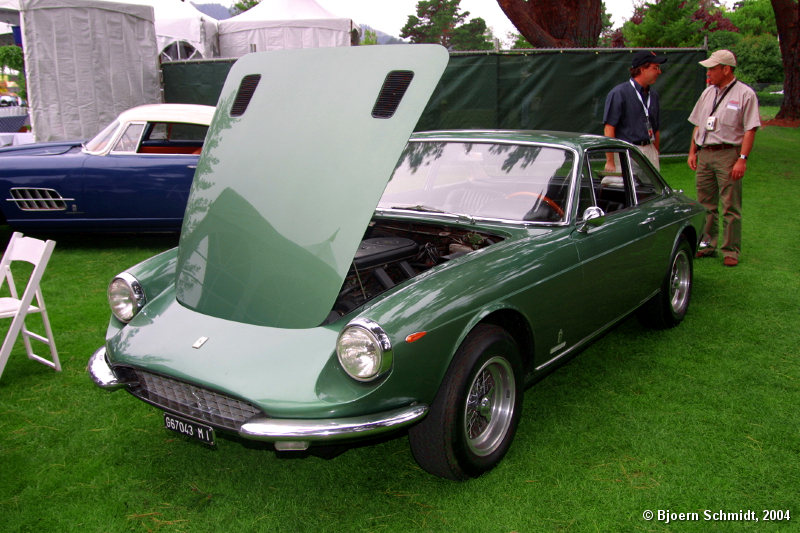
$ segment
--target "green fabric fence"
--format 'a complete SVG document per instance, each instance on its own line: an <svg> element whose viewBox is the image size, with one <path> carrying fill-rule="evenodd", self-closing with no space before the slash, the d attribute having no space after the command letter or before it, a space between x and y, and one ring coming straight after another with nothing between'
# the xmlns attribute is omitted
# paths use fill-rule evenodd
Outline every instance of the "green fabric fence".
<svg viewBox="0 0 800 533"><path fill-rule="evenodd" d="M624 49L589 49L561 50L555 49L520 52L454 53L442 79L417 126L417 130L475 128L482 129L538 129L602 133L602 117L606 94L613 86L628 80L631 57L636 50ZM687 153L692 127L686 120L705 85L705 70L696 63L708 55L703 49L661 49L657 52L668 57L661 76L655 86L661 97L661 147L664 154ZM234 60L205 60L163 63L164 94L166 102L195 103L215 105L225 78Z"/></svg>

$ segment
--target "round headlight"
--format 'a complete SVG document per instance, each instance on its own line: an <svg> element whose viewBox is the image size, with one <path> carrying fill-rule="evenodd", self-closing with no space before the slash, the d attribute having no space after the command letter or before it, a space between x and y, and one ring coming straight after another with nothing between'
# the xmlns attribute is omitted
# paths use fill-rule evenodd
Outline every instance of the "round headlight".
<svg viewBox="0 0 800 533"><path fill-rule="evenodd" d="M352 322L340 333L337 343L337 354L340 363L349 376L359 381L370 381L381 375L391 367L392 361L392 355L391 344L386 334L378 324L366 319L359 319Z"/></svg>
<svg viewBox="0 0 800 533"><path fill-rule="evenodd" d="M128 273L123 273L113 279L109 285L107 293L109 303L112 312L116 318L123 322L129 322L141 309L144 305L145 301L145 294L137 279Z"/></svg>

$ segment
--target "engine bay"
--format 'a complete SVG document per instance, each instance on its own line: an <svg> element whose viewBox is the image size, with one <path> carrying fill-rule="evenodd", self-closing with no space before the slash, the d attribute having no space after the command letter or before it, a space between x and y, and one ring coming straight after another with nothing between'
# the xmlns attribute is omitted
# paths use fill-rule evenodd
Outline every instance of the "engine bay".
<svg viewBox="0 0 800 533"><path fill-rule="evenodd" d="M504 240L501 236L441 225L413 223L388 220L379 220L371 223L360 244L345 280L326 323L330 323L397 285L445 262Z"/></svg>

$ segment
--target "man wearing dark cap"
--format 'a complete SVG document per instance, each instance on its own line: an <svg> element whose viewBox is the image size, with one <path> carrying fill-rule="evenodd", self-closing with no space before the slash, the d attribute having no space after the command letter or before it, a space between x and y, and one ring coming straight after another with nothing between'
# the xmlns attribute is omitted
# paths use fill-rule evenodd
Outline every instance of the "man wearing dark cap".
<svg viewBox="0 0 800 533"><path fill-rule="evenodd" d="M651 51L639 51L633 55L630 72L632 76L629 80L614 87L607 95L604 112L604 135L624 140L638 146L656 168L660 168L659 159L660 127L660 113L659 96L652 86L661 74L661 65L667 61L667 57L657 55ZM607 155L606 170L612 172L616 170L616 164L612 152Z"/></svg>
<svg viewBox="0 0 800 533"><path fill-rule="evenodd" d="M742 182L757 129L761 125L759 116L758 101L754 90L735 78L736 57L731 51L722 49L715 51L708 59L698 63L706 69L708 86L701 95L688 119L694 126L688 159L688 166L696 171L697 199L707 210L701 245L697 253L698 258L715 256L718 238L719 206L721 202L723 217L723 239L721 250L724 256L723 265L731 267L738 265L741 248Z"/></svg>

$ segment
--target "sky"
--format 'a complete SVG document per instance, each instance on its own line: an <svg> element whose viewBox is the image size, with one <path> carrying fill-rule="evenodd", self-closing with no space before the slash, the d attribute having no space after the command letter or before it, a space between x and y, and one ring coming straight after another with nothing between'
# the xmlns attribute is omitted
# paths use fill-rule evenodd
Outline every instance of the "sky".
<svg viewBox="0 0 800 533"><path fill-rule="evenodd" d="M357 24L367 24L375 29L394 36L399 36L400 30L405 24L409 15L415 14L417 0L316 0L318 4L333 14L353 19ZM496 0L461 0L460 6L462 11L468 11L471 18L480 17L484 19L496 38L508 44L507 34L510 32L519 33L501 10ZM635 0L603 0L611 17L614 28L620 27L633 13ZM723 3L730 5L733 0L727 0ZM233 5L232 0L225 5Z"/></svg>
<svg viewBox="0 0 800 533"><path fill-rule="evenodd" d="M400 30L405 24L409 15L414 15L418 0L317 0L318 4L333 14L351 18L358 24L366 24L376 29L394 36L399 36ZM460 6L462 11L468 11L471 18L480 17L484 19L496 37L505 42L508 32L518 33L500 8L496 0L461 0ZM619 26L632 15L634 0L604 0L615 27ZM223 1L223 5L233 5L232 1ZM201 2L214 0L197 0Z"/></svg>

